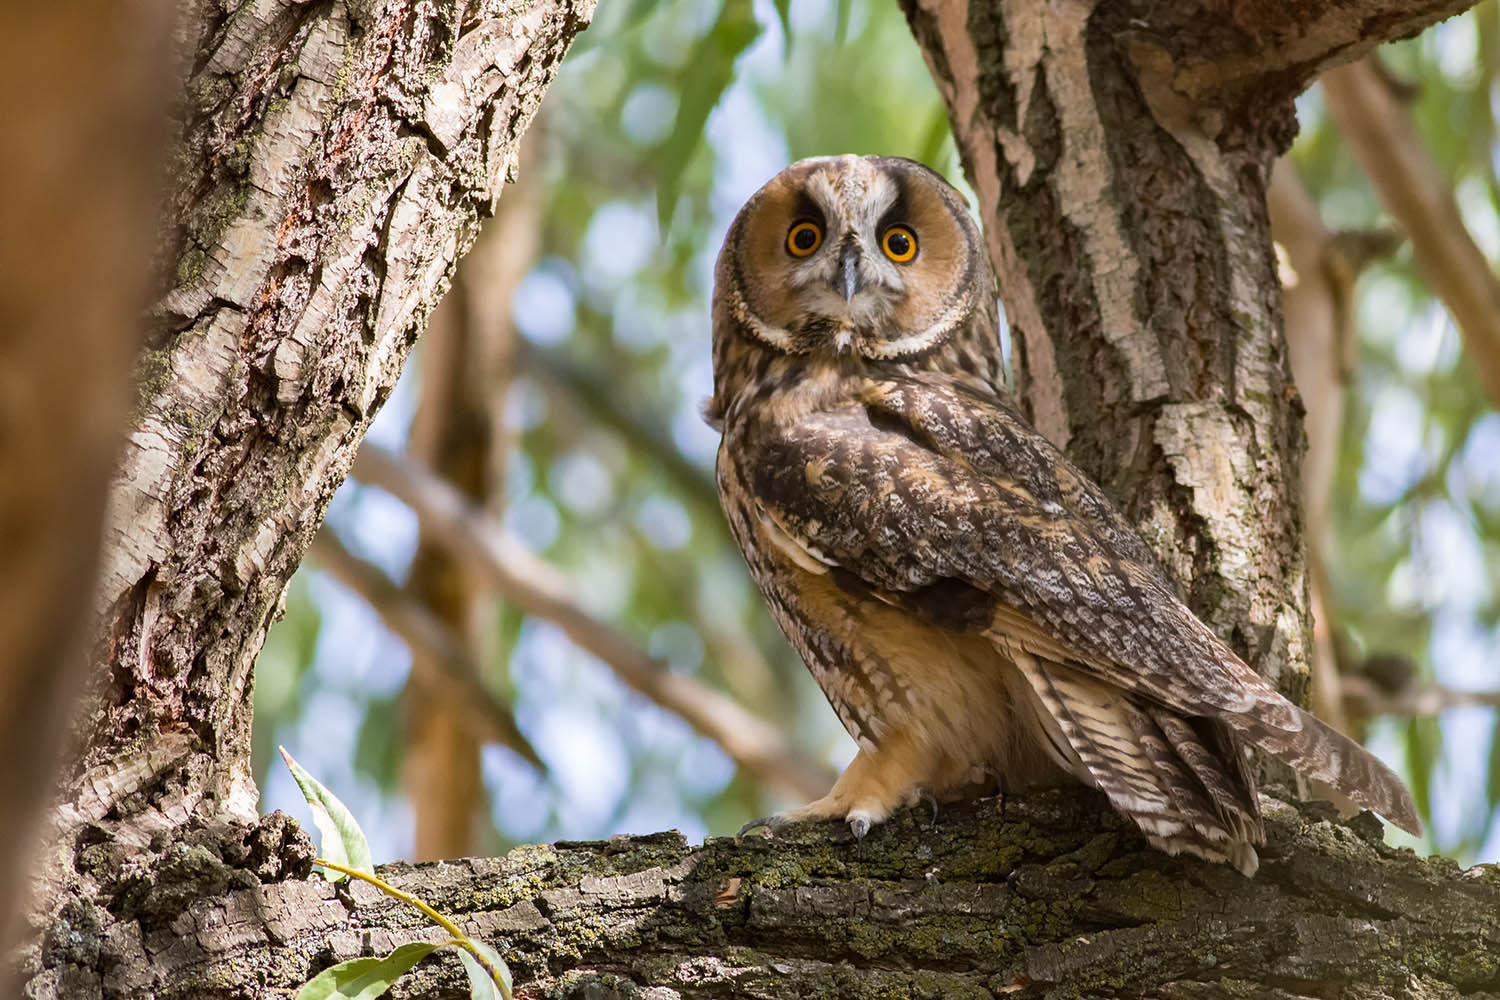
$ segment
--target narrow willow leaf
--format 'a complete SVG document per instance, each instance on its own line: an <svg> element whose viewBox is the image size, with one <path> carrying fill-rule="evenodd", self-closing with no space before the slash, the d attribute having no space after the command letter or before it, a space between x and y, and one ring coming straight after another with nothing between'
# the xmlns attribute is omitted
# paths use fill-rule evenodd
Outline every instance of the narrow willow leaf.
<svg viewBox="0 0 1500 1000"><path fill-rule="evenodd" d="M664 233L670 223L681 187L682 176L701 143L707 119L732 81L737 57L758 38L764 28L756 21L751 0L724 0L715 24L696 47L679 80L680 101L672 132L658 148L654 157L659 178L658 191L659 224Z"/></svg>
<svg viewBox="0 0 1500 1000"><path fill-rule="evenodd" d="M503 984L502 988L508 995L513 988L512 975L508 965L494 948L482 941L470 938L470 940L475 949L488 959L499 973Z"/></svg>
<svg viewBox="0 0 1500 1000"><path fill-rule="evenodd" d="M366 957L349 960L326 969L300 988L295 996L295 1000L329 1000L334 997L343 1000L374 1000L389 989L394 982L440 946L425 942L413 942L398 947L383 958Z"/></svg>
<svg viewBox="0 0 1500 1000"><path fill-rule="evenodd" d="M503 1000L510 994L510 978L507 966L496 957L491 960L499 962L496 967L500 969L505 985L504 993L481 963L467 949L459 948L459 955L469 979L472 1000ZM474 942L477 946L484 947L480 942Z"/></svg>
<svg viewBox="0 0 1500 1000"><path fill-rule="evenodd" d="M321 835L320 856L326 859L373 875L372 855L365 836L347 807L334 795L297 763L283 747L277 747L312 811L314 822Z"/></svg>
<svg viewBox="0 0 1500 1000"><path fill-rule="evenodd" d="M790 20L790 0L774 0L774 4L780 25L782 29L784 42L784 53L789 59L792 39Z"/></svg>

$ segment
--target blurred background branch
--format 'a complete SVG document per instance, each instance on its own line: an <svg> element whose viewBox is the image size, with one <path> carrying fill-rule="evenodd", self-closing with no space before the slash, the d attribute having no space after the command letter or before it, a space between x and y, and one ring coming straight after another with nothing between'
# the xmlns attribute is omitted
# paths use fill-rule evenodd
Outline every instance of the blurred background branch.
<svg viewBox="0 0 1500 1000"><path fill-rule="evenodd" d="M503 422L503 402L512 375L516 330L508 307L516 289L535 261L540 221L534 151L545 132L543 115L523 139L515 180L455 273L453 285L429 321L421 364L421 397L408 433L407 449L412 458L442 478L486 516L498 517L503 506L505 467L515 441ZM404 733L403 780L415 819L414 859L429 860L476 855L488 847L481 824L486 799L481 776L480 742L447 697L427 683L430 672L412 671L403 693ZM443 621L474 663L495 661L502 650L493 625L497 607L483 579L423 529L410 567L406 591ZM413 648L414 662L424 654Z"/></svg>
<svg viewBox="0 0 1500 1000"><path fill-rule="evenodd" d="M1500 281L1470 234L1453 194L1452 182L1429 154L1407 109L1408 88L1393 80L1376 55L1329 72L1320 79L1328 110L1383 201L1411 241L1417 263L1449 309L1465 339L1465 348L1493 402L1500 403ZM1481 16L1495 16L1492 5Z"/></svg>
<svg viewBox="0 0 1500 1000"><path fill-rule="evenodd" d="M492 694L483 684L484 667L471 650L427 604L399 588L378 566L352 555L334 530L325 527L314 539L308 554L317 567L331 574L367 602L391 631L406 643L425 682L442 700L442 707L461 722L471 739L502 744L539 769L546 768L534 749L515 725L512 706Z"/></svg>
<svg viewBox="0 0 1500 1000"><path fill-rule="evenodd" d="M731 758L760 780L796 795L822 794L831 783L831 770L810 763L790 748L782 730L753 716L729 698L690 678L672 673L663 662L643 651L623 632L589 612L577 598L571 582L473 509L455 489L405 459L368 443L357 456L353 475L363 482L380 487L413 508L426 534L478 574L499 594L525 612L558 625L572 642L608 665L625 684L686 720L695 730L718 743Z"/></svg>

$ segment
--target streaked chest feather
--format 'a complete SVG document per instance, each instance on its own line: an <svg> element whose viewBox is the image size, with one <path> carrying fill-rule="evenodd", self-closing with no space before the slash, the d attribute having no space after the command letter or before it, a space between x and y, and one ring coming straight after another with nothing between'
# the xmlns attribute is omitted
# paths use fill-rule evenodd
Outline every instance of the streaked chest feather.
<svg viewBox="0 0 1500 1000"><path fill-rule="evenodd" d="M1005 655L984 635L955 633L925 623L868 592L846 589L828 562L793 539L741 489L733 462L720 458L720 478L731 527L775 619L804 661L850 734L867 750L875 750L898 734L945 762L942 772L954 787L972 783L979 775L1003 773L1011 787L1056 781L1057 772L1039 742L1034 709L1023 678Z"/></svg>

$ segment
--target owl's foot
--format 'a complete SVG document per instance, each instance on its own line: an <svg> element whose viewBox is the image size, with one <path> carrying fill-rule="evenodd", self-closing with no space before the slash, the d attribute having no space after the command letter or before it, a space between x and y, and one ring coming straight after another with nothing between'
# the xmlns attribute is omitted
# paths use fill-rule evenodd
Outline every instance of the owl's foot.
<svg viewBox="0 0 1500 1000"><path fill-rule="evenodd" d="M747 833L759 829L765 829L773 832L786 824L785 813L779 813L758 818L747 823L737 832L736 837L744 837Z"/></svg>
<svg viewBox="0 0 1500 1000"><path fill-rule="evenodd" d="M857 840L862 840L872 828L885 820L898 809L925 800L930 802L936 817L936 798L914 781L909 764L916 760L915 756L899 757L893 754L872 755L862 749L827 795L802 807L753 821L740 830L740 835L758 828L777 829L790 823L820 820L844 820Z"/></svg>
<svg viewBox="0 0 1500 1000"><path fill-rule="evenodd" d="M872 827L888 817L891 810L881 810L876 804L864 804L863 808L849 807L835 798L834 793L802 807L756 819L744 825L736 836L741 837L756 829L764 829L773 832L793 823L825 820L845 820L856 840L862 840Z"/></svg>

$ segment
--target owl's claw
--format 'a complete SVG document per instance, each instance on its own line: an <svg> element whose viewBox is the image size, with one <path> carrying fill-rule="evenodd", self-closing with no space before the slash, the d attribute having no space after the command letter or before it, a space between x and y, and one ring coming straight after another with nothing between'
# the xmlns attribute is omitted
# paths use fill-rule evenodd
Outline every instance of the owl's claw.
<svg viewBox="0 0 1500 1000"><path fill-rule="evenodd" d="M747 833L757 829L765 829L769 832L773 832L786 824L787 821L782 814L774 814L750 821L741 828L736 835L737 838L744 837Z"/></svg>
<svg viewBox="0 0 1500 1000"><path fill-rule="evenodd" d="M862 815L854 815L847 820L851 831L857 841L862 841L869 831L871 826L871 822L868 816Z"/></svg>

